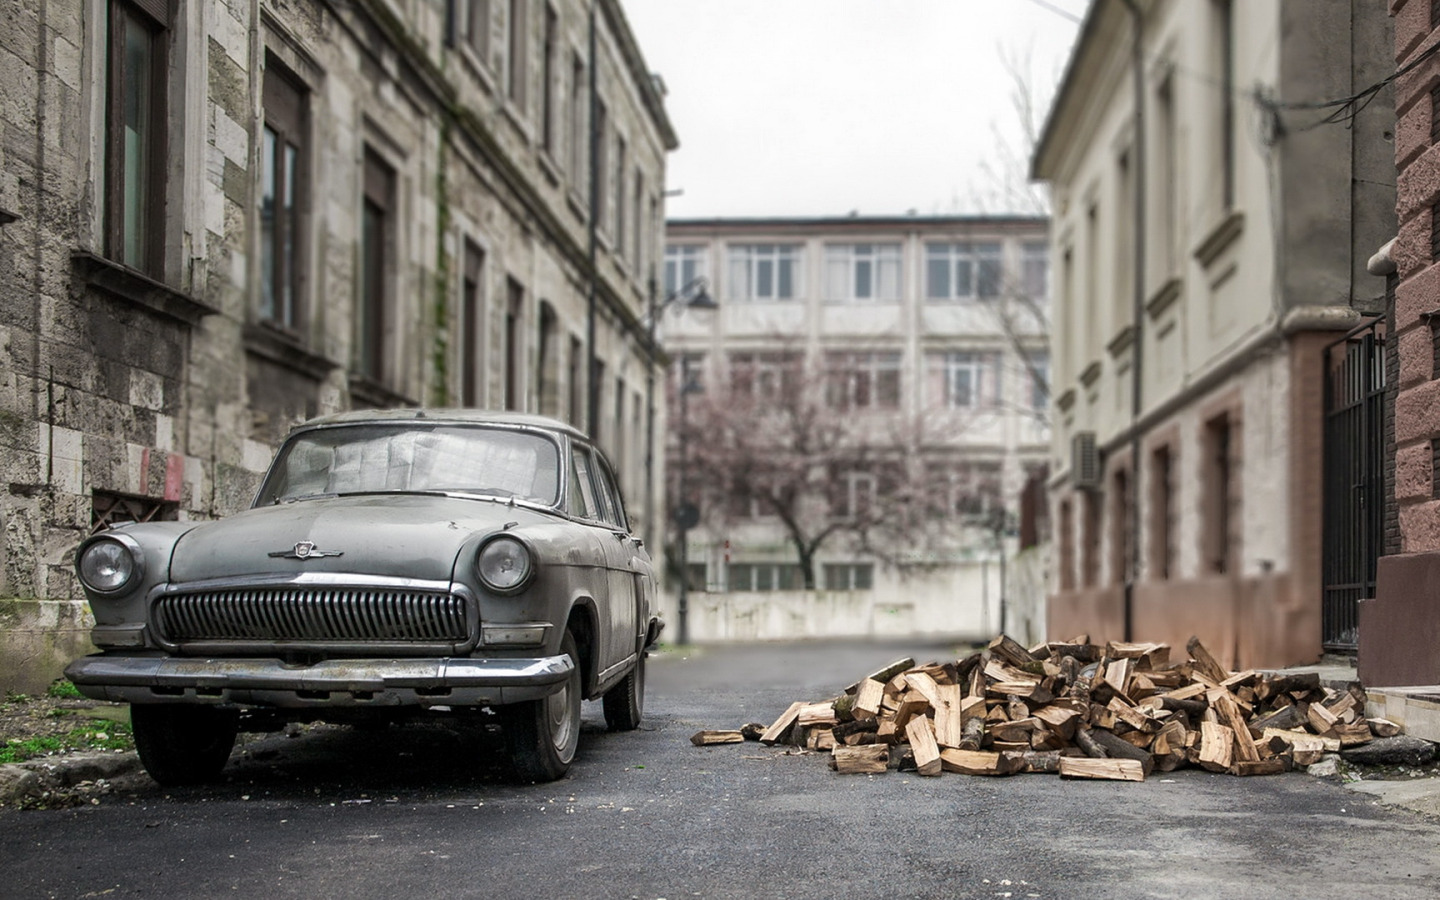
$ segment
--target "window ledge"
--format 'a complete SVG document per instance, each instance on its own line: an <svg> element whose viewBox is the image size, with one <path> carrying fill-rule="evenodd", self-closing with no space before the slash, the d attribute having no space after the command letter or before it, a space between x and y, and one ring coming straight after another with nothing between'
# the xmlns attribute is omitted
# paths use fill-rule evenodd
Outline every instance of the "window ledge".
<svg viewBox="0 0 1440 900"><path fill-rule="evenodd" d="M77 278L90 287L149 310L164 317L188 326L197 325L204 317L219 313L217 309L189 295L153 279L133 269L84 250L76 250L71 253L72 269Z"/></svg>
<svg viewBox="0 0 1440 900"><path fill-rule="evenodd" d="M340 365L325 357L311 352L298 337L276 326L263 322L245 326L243 336L246 351L318 382L323 380Z"/></svg>
<svg viewBox="0 0 1440 900"><path fill-rule="evenodd" d="M567 203L574 214L581 223L588 222L588 205L575 189L572 188L567 194Z"/></svg>
<svg viewBox="0 0 1440 900"><path fill-rule="evenodd" d="M362 403L376 409L406 407L416 407L420 405L415 399L405 396L361 373L349 372L349 387L353 400L358 400Z"/></svg>
<svg viewBox="0 0 1440 900"><path fill-rule="evenodd" d="M1056 399L1056 407L1062 412L1068 412L1074 405L1076 398L1076 393L1074 388L1069 388Z"/></svg>
<svg viewBox="0 0 1440 900"><path fill-rule="evenodd" d="M1243 233L1244 223L1244 213L1236 211L1231 213L1214 229L1210 232L1195 250L1193 256L1205 267L1210 267L1226 249L1230 247Z"/></svg>
<svg viewBox="0 0 1440 900"><path fill-rule="evenodd" d="M1145 307L1147 313L1151 319L1156 319L1179 299L1181 291L1181 280L1173 277L1160 287L1150 299L1146 302Z"/></svg>
<svg viewBox="0 0 1440 900"><path fill-rule="evenodd" d="M1087 388L1092 386L1098 379L1102 370L1101 362L1097 360L1087 366L1082 372L1080 376L1081 383Z"/></svg>
<svg viewBox="0 0 1440 900"><path fill-rule="evenodd" d="M562 179L560 170L550 151L542 147L538 156L541 171L553 187L559 187Z"/></svg>
<svg viewBox="0 0 1440 900"><path fill-rule="evenodd" d="M1123 354L1133 345L1135 336L1135 327L1127 324L1107 345L1107 351L1112 358L1118 358Z"/></svg>

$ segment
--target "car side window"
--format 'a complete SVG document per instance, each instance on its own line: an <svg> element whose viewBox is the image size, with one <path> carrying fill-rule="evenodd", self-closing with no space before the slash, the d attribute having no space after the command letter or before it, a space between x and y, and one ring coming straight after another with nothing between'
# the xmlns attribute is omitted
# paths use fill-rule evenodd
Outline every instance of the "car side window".
<svg viewBox="0 0 1440 900"><path fill-rule="evenodd" d="M591 509L593 505L588 477L581 477L580 470L579 450L575 450L572 454L570 465L570 489L568 495L568 512L572 515L582 518L589 518Z"/></svg>
<svg viewBox="0 0 1440 900"><path fill-rule="evenodd" d="M606 518L607 523L624 530L628 531L623 507L618 490L608 467L603 460L597 457L595 465L595 472L598 477L600 495L604 498L608 514Z"/></svg>
<svg viewBox="0 0 1440 900"><path fill-rule="evenodd" d="M590 518L601 519L605 518L605 513L597 498L591 471L592 467L592 460L588 450L576 446L572 453L572 475L574 482L574 491L580 494L585 510L581 515Z"/></svg>

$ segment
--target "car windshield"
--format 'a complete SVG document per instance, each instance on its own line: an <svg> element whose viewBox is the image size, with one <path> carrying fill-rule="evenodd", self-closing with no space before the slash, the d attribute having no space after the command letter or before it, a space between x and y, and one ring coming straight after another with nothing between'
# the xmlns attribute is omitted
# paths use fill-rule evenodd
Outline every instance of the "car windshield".
<svg viewBox="0 0 1440 900"><path fill-rule="evenodd" d="M308 497L360 493L463 492L513 498L549 506L558 504L560 450L554 441L538 434L475 426L440 425L426 426L409 422L401 424L370 424L325 428L306 432L286 442L269 471L255 504L261 506Z"/></svg>

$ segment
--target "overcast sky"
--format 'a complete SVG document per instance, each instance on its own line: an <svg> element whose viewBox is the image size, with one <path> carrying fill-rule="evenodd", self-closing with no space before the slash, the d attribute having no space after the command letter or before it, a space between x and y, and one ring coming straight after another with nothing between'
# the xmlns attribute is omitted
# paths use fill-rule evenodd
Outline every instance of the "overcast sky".
<svg viewBox="0 0 1440 900"><path fill-rule="evenodd" d="M650 69L661 75L668 89L667 108L682 145L668 159L667 189L668 218L763 216L894 215L914 210L921 215L1002 211L998 174L1007 168L1005 151L997 149L996 127L1013 148L1023 143L1003 57L1029 60L1029 79L1047 100L1063 68L1079 26L1070 18L1082 16L1087 0L621 0ZM1009 168L1015 171L1018 152L1011 152Z"/></svg>

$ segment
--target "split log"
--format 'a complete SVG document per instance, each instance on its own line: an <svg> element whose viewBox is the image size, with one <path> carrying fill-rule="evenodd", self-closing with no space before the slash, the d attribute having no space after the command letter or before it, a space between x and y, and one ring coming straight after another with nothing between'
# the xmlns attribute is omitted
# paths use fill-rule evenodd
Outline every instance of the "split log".
<svg viewBox="0 0 1440 900"><path fill-rule="evenodd" d="M740 730L702 730L691 736L690 741L695 746L703 746L744 742L745 738Z"/></svg>
<svg viewBox="0 0 1440 900"><path fill-rule="evenodd" d="M1031 734L1039 724L1039 720L1032 717L1021 720L992 724L988 730L993 739L997 741L1017 742L1022 741L1029 742Z"/></svg>
<svg viewBox="0 0 1440 900"><path fill-rule="evenodd" d="M1013 751L1002 753L1001 768L1007 768L1007 760L1018 760L1021 765L1014 771L1032 773L1051 773L1058 772L1059 763L1063 753L1059 751L1035 751Z"/></svg>
<svg viewBox="0 0 1440 900"><path fill-rule="evenodd" d="M972 775L997 775L1002 774L1000 770L1000 752L972 751L954 749L940 751L943 771Z"/></svg>
<svg viewBox="0 0 1440 900"><path fill-rule="evenodd" d="M1135 760L1142 765L1144 773L1148 776L1153 769L1154 763L1153 755L1147 750L1139 748L1108 731L1092 730L1091 737L1098 745L1104 748L1108 757Z"/></svg>
<svg viewBox="0 0 1440 900"><path fill-rule="evenodd" d="M1368 724L1363 721L1351 724L1339 724L1334 728L1335 736L1339 738L1342 748L1368 743L1374 739L1373 735Z"/></svg>
<svg viewBox="0 0 1440 900"><path fill-rule="evenodd" d="M1034 712L1034 717L1042 721L1063 740L1067 742L1073 740L1081 715L1073 709L1063 706L1053 704L1042 707Z"/></svg>
<svg viewBox="0 0 1440 900"><path fill-rule="evenodd" d="M1257 698L1263 701L1280 694L1295 691L1306 691L1317 690L1321 687L1319 672L1308 672L1270 678L1262 678L1256 689Z"/></svg>
<svg viewBox="0 0 1440 900"><path fill-rule="evenodd" d="M1115 780L1143 782L1146 776L1145 771L1140 762L1130 759L1093 759L1081 757L1061 757L1058 766L1058 772L1062 778L1083 779Z"/></svg>
<svg viewBox="0 0 1440 900"><path fill-rule="evenodd" d="M1219 772L1228 771L1232 764L1235 744L1234 735L1230 728L1224 725L1208 722L1201 722L1201 743L1198 760L1199 765L1210 771Z"/></svg>
<svg viewBox="0 0 1440 900"><path fill-rule="evenodd" d="M1216 710L1222 723L1232 730L1240 762L1259 762L1260 754L1254 744L1249 728L1234 698L1228 691L1212 692L1210 696L1211 708Z"/></svg>
<svg viewBox="0 0 1440 900"><path fill-rule="evenodd" d="M817 703L807 704L801 707L797 714L797 720L802 726L809 727L820 725L833 725L838 723L838 718L836 714L833 700Z"/></svg>
<svg viewBox="0 0 1440 900"><path fill-rule="evenodd" d="M1037 661L1036 657L1020 644L1002 633L986 646L993 656L998 657L1015 666L1021 668Z"/></svg>
<svg viewBox="0 0 1440 900"><path fill-rule="evenodd" d="M890 749L884 745L838 746L832 750L830 764L832 769L842 774L880 774L887 771L890 760Z"/></svg>
<svg viewBox="0 0 1440 900"><path fill-rule="evenodd" d="M874 719L879 713L880 707L884 697L884 683L871 678L866 678L860 682L854 700L851 705L852 716L856 719Z"/></svg>
<svg viewBox="0 0 1440 900"><path fill-rule="evenodd" d="M1398 736L1403 730L1400 725L1390 720L1383 718L1370 718L1365 720L1374 735L1381 738Z"/></svg>
<svg viewBox="0 0 1440 900"><path fill-rule="evenodd" d="M968 719L964 722L960 744L957 750L971 752L978 751L983 741L985 728L985 720L979 716Z"/></svg>
<svg viewBox="0 0 1440 900"><path fill-rule="evenodd" d="M958 748L963 738L964 712L960 686L956 684L939 685L939 702L935 707L934 722L937 742L943 746Z"/></svg>
<svg viewBox="0 0 1440 900"><path fill-rule="evenodd" d="M1320 703L1314 703L1309 705L1307 712L1309 724L1316 733L1324 735L1329 734L1336 734L1336 728L1340 724L1338 718Z"/></svg>
<svg viewBox="0 0 1440 900"><path fill-rule="evenodd" d="M1192 636L1187 643L1187 651L1190 655L1197 671L1210 679L1217 685L1229 677L1229 673L1216 661L1197 636Z"/></svg>
<svg viewBox="0 0 1440 900"><path fill-rule="evenodd" d="M939 776L942 771L939 747L929 719L922 717L913 718L906 727L906 734L911 746L918 774L925 776Z"/></svg>
<svg viewBox="0 0 1440 900"><path fill-rule="evenodd" d="M1308 722L1308 704L1297 702L1281 708L1253 720L1251 727L1262 732L1268 729L1294 729L1304 725Z"/></svg>
<svg viewBox="0 0 1440 900"><path fill-rule="evenodd" d="M772 745L780 741L783 736L788 732L795 722L801 708L807 705L804 701L796 701L762 734L759 740L766 745Z"/></svg>
<svg viewBox="0 0 1440 900"><path fill-rule="evenodd" d="M1240 776L1265 775L1277 774L1287 771L1289 766L1285 757L1274 757L1274 758L1252 761L1237 761L1230 768L1230 774Z"/></svg>
<svg viewBox="0 0 1440 900"><path fill-rule="evenodd" d="M809 732L805 745L808 749L820 751L828 751L834 749L838 743L832 729L824 728L811 728Z"/></svg>
<svg viewBox="0 0 1440 900"><path fill-rule="evenodd" d="M930 705L938 706L940 702L939 693L939 686L931 675L921 672L909 672L904 675L905 680L910 689L918 693L925 698Z"/></svg>
<svg viewBox="0 0 1440 900"><path fill-rule="evenodd" d="M1090 729L1080 728L1075 733L1075 741L1077 745L1088 758L1107 758L1109 753L1093 739Z"/></svg>

